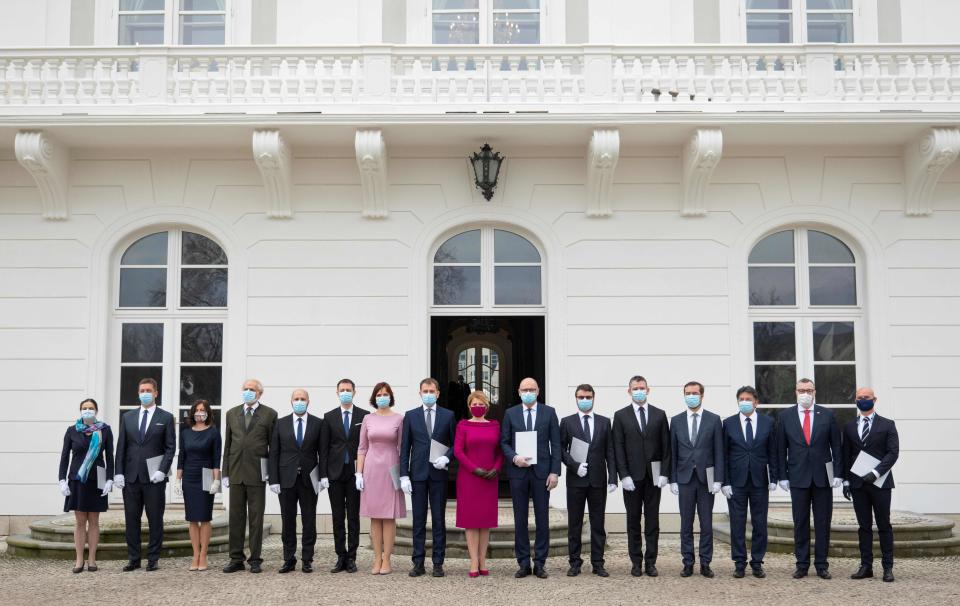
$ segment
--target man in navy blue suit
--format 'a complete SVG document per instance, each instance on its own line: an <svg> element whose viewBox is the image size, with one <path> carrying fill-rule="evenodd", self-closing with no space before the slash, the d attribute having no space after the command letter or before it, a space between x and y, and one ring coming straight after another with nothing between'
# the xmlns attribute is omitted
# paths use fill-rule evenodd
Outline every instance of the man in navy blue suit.
<svg viewBox="0 0 960 606"><path fill-rule="evenodd" d="M531 378L525 378L520 382L519 392L522 404L506 410L501 429L501 447L507 461L505 465L513 503L515 527L515 555L519 565L515 578L524 578L532 573L543 580L548 577L545 564L549 549L549 492L557 486L561 468L561 454L559 421L554 408L538 402L539 390L537 382ZM516 433L535 430L537 446L536 464L532 464L524 457L516 453ZM531 572L528 520L529 499L533 498L536 529L534 566Z"/></svg>
<svg viewBox="0 0 960 606"><path fill-rule="evenodd" d="M833 504L833 489L841 486L843 469L840 432L832 411L815 404L815 386L812 380L804 378L796 383L797 406L782 411L778 418L778 457L779 483L782 489L790 492L794 527L796 567L793 577L797 580L807 576L810 563L810 512L812 506L816 536L814 566L819 578L830 579L827 560Z"/></svg>
<svg viewBox="0 0 960 606"><path fill-rule="evenodd" d="M445 516L449 462L451 458L454 438L455 420L453 412L437 406L439 391L438 382L432 378L425 378L420 383L420 398L423 406L407 411L403 419L400 458L401 487L405 493L412 496L413 520L413 544L411 578L425 575L424 559L425 555L426 525L428 502L432 520L432 577L443 577L446 531ZM431 445L433 440L447 447L446 451L435 459L431 461Z"/></svg>
<svg viewBox="0 0 960 606"><path fill-rule="evenodd" d="M731 533L731 555L735 565L734 578L744 578L746 568L746 522L748 504L752 525L750 564L753 576L763 579L766 575L762 566L767 547L767 519L769 495L777 487L775 423L769 416L755 413L760 396L752 386L744 386L737 390L738 413L725 419L723 426L727 484L721 488L728 501Z"/></svg>

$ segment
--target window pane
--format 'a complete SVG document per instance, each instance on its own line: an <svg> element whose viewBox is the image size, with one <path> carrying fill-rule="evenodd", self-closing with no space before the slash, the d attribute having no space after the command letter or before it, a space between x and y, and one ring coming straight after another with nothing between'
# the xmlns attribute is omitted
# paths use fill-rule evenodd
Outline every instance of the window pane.
<svg viewBox="0 0 960 606"><path fill-rule="evenodd" d="M536 248L526 239L518 235L511 232L500 230L495 230L494 251L494 261L497 263L539 263L541 259L540 255Z"/></svg>
<svg viewBox="0 0 960 606"><path fill-rule="evenodd" d="M444 10L475 9L479 9L479 0L433 0L433 6L434 10Z"/></svg>
<svg viewBox="0 0 960 606"><path fill-rule="evenodd" d="M162 366L136 366L126 367L120 369L121 374L120 381L120 392L119 397L121 406L140 406L138 387L140 380L144 378L152 378L157 382L158 386L162 386ZM162 392L158 397L158 403L162 401Z"/></svg>
<svg viewBox="0 0 960 606"><path fill-rule="evenodd" d="M818 14L808 14L808 42L815 43L853 43L853 15L849 13L838 13L832 14L828 13Z"/></svg>
<svg viewBox="0 0 960 606"><path fill-rule="evenodd" d="M480 267L446 266L434 268L434 305L479 305L481 301L480 282Z"/></svg>
<svg viewBox="0 0 960 606"><path fill-rule="evenodd" d="M218 363L222 361L223 329L222 324L202 323L204 324L182 324L181 329L181 362L214 362Z"/></svg>
<svg viewBox="0 0 960 606"><path fill-rule="evenodd" d="M794 365L779 366L775 365L755 365L755 385L760 396L760 401L764 403L782 404L795 402L796 369Z"/></svg>
<svg viewBox="0 0 960 606"><path fill-rule="evenodd" d="M540 267L519 266L495 267L495 304L502 305L541 305L541 282Z"/></svg>
<svg viewBox="0 0 960 606"><path fill-rule="evenodd" d="M119 45L159 45L164 43L164 15L160 14L128 14L119 16Z"/></svg>
<svg viewBox="0 0 960 606"><path fill-rule="evenodd" d="M815 365L814 374L814 379L816 383L816 398L818 404L841 404L853 402L855 397L856 387L856 376L855 365Z"/></svg>
<svg viewBox="0 0 960 606"><path fill-rule="evenodd" d="M433 13L433 44L479 44L479 18L477 12L467 13Z"/></svg>
<svg viewBox="0 0 960 606"><path fill-rule="evenodd" d="M211 431L218 431L221 427L221 409L212 409L211 411L213 415L212 424L217 429L211 429ZM182 422L187 418L190 408L189 406L180 407L180 416L179 421ZM207 424L211 423L210 417L207 420ZM190 430L187 428L182 428L181 431Z"/></svg>
<svg viewBox="0 0 960 606"><path fill-rule="evenodd" d="M153 269L139 268L125 268L120 270L120 296L119 303L120 307L166 307L166 268Z"/></svg>
<svg viewBox="0 0 960 606"><path fill-rule="evenodd" d="M855 267L811 267L809 272L810 276L810 289L811 305L857 305Z"/></svg>
<svg viewBox="0 0 960 606"><path fill-rule="evenodd" d="M122 256L121 265L167 265L167 250L168 232L159 232L141 238L129 246Z"/></svg>
<svg viewBox="0 0 960 606"><path fill-rule="evenodd" d="M227 257L221 247L212 240L204 236L189 232L183 232L182 245L182 263L185 265L226 265L228 262Z"/></svg>
<svg viewBox="0 0 960 606"><path fill-rule="evenodd" d="M747 0L747 10L791 9L791 0Z"/></svg>
<svg viewBox="0 0 960 606"><path fill-rule="evenodd" d="M481 234L480 230L472 230L452 237L442 244L436 253L434 258L434 262L439 263L479 263L481 259Z"/></svg>
<svg viewBox="0 0 960 606"><path fill-rule="evenodd" d="M163 335L164 325L155 323L151 324L129 323L122 326L121 363L163 363Z"/></svg>
<svg viewBox="0 0 960 606"><path fill-rule="evenodd" d="M120 0L119 7L121 11L136 11L159 10L164 10L165 0Z"/></svg>
<svg viewBox="0 0 960 606"><path fill-rule="evenodd" d="M786 43L792 42L792 15L788 13L749 13L747 17L747 43L765 44Z"/></svg>
<svg viewBox="0 0 960 606"><path fill-rule="evenodd" d="M831 408L835 416L835 419L841 429L851 420L856 416L858 410L854 407L838 407L836 408Z"/></svg>
<svg viewBox="0 0 960 606"><path fill-rule="evenodd" d="M851 251L841 240L823 232L815 231L808 231L809 259L811 263L854 263L855 259Z"/></svg>
<svg viewBox="0 0 960 606"><path fill-rule="evenodd" d="M180 305L184 307L227 307L227 292L228 270L224 268L217 269L181 269L181 282Z"/></svg>
<svg viewBox="0 0 960 606"><path fill-rule="evenodd" d="M855 361L854 322L813 322L813 344L815 361Z"/></svg>
<svg viewBox="0 0 960 606"><path fill-rule="evenodd" d="M180 17L180 43L184 45L223 45L225 41L225 14L187 14Z"/></svg>
<svg viewBox="0 0 960 606"><path fill-rule="evenodd" d="M186 11L225 11L226 0L181 0L180 5L181 10Z"/></svg>
<svg viewBox="0 0 960 606"><path fill-rule="evenodd" d="M768 236L756 244L751 251L748 261L749 264L760 263L794 263L794 249L793 230L786 230Z"/></svg>
<svg viewBox="0 0 960 606"><path fill-rule="evenodd" d="M754 360L766 362L773 361L796 361L796 355L795 324L791 322L754 322Z"/></svg>
<svg viewBox="0 0 960 606"><path fill-rule="evenodd" d="M538 12L516 13L498 12L493 14L493 44L539 44L540 38L540 16Z"/></svg>
<svg viewBox="0 0 960 606"><path fill-rule="evenodd" d="M807 0L807 8L811 10L852 10L852 0Z"/></svg>
<svg viewBox="0 0 960 606"><path fill-rule="evenodd" d="M204 399L210 402L212 406L219 406L221 399L222 377L222 366L182 366L181 370L180 391L180 406L191 406L197 399Z"/></svg>
<svg viewBox="0 0 960 606"><path fill-rule="evenodd" d="M538 9L540 4L540 0L494 0L494 10L507 9Z"/></svg>
<svg viewBox="0 0 960 606"><path fill-rule="evenodd" d="M750 267L749 272L749 286L750 290L749 305L796 305L796 298L794 272L794 267Z"/></svg>

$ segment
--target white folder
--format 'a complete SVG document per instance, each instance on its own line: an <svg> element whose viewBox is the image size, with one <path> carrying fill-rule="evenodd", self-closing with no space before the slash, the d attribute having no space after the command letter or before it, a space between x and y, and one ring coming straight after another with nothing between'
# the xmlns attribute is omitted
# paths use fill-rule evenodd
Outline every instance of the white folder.
<svg viewBox="0 0 960 606"><path fill-rule="evenodd" d="M515 433L515 450L518 455L525 458L531 466L537 464L537 431L524 431Z"/></svg>
<svg viewBox="0 0 960 606"><path fill-rule="evenodd" d="M96 466L97 480L97 488L101 490L105 489L106 477L106 468L104 467Z"/></svg>
<svg viewBox="0 0 960 606"><path fill-rule="evenodd" d="M431 439L431 445L429 459L429 463L434 463L440 456L445 456L448 450L449 450L449 446L435 440Z"/></svg>
<svg viewBox="0 0 960 606"><path fill-rule="evenodd" d="M590 444L573 436L571 443L570 452L571 458L578 463L583 463L587 462L588 453Z"/></svg>
<svg viewBox="0 0 960 606"><path fill-rule="evenodd" d="M656 483L661 475L661 461L651 461L651 473L653 482Z"/></svg>
<svg viewBox="0 0 960 606"><path fill-rule="evenodd" d="M705 471L706 475L708 489L712 489L714 482L714 467L707 467Z"/></svg>
<svg viewBox="0 0 960 606"><path fill-rule="evenodd" d="M213 479L213 469L209 468L202 468L202 490L208 493L212 485Z"/></svg>
<svg viewBox="0 0 960 606"><path fill-rule="evenodd" d="M309 475L313 488L316 494L319 494L320 490L320 479L319 466L315 466L311 471Z"/></svg>
<svg viewBox="0 0 960 606"><path fill-rule="evenodd" d="M159 456L152 457L145 460L148 472L148 475L152 477L155 472L160 471L160 466L163 459L163 455L157 455Z"/></svg>
<svg viewBox="0 0 960 606"><path fill-rule="evenodd" d="M389 469L389 473L395 490L400 490L400 482L399 465L392 465Z"/></svg>
<svg viewBox="0 0 960 606"><path fill-rule="evenodd" d="M854 475L861 476L865 475L870 472L875 470L879 465L881 461L862 450L851 467L851 471ZM890 473L889 471L873 481L875 486L882 487Z"/></svg>
<svg viewBox="0 0 960 606"><path fill-rule="evenodd" d="M826 471L828 478L828 482L832 485L834 481L834 477L833 461L829 461L825 463Z"/></svg>
<svg viewBox="0 0 960 606"><path fill-rule="evenodd" d="M260 458L261 476L262 481L268 481L268 458Z"/></svg>

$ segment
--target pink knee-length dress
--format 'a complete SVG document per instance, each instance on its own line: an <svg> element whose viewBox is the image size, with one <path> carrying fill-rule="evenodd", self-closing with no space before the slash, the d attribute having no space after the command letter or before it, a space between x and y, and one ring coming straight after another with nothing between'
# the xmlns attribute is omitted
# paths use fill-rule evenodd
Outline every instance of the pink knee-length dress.
<svg viewBox="0 0 960 606"><path fill-rule="evenodd" d="M463 421L459 422L456 429L454 449L456 458L459 463L456 488L457 495L456 526L460 528L496 528L498 524L498 483L499 475L490 480L474 475L473 471L477 468L500 470L504 458L500 445L500 425L497 421L479 422Z"/></svg>
<svg viewBox="0 0 960 606"><path fill-rule="evenodd" d="M399 464L399 451L401 436L403 415L393 414L384 416L376 413L365 415L361 427L359 442L358 455L365 455L363 470L364 487L360 499L360 515L374 519L393 519L406 517L405 499L401 490L395 488L390 473L390 468Z"/></svg>

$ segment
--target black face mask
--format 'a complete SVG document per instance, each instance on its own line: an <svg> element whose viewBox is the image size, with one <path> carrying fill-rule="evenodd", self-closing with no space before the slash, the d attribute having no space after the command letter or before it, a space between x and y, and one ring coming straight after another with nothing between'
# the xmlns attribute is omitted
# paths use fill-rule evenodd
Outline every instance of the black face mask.
<svg viewBox="0 0 960 606"><path fill-rule="evenodd" d="M874 399L857 399L856 404L858 409L865 412L870 410L874 408Z"/></svg>

